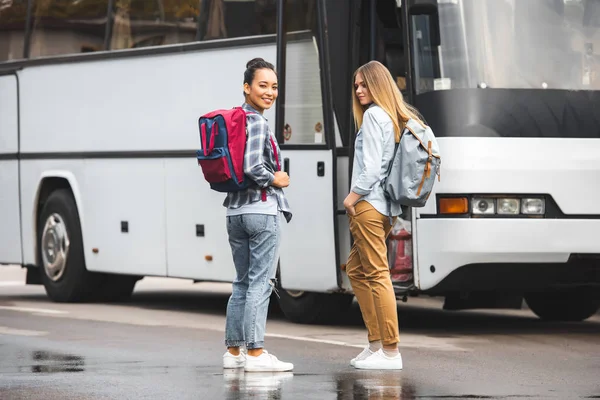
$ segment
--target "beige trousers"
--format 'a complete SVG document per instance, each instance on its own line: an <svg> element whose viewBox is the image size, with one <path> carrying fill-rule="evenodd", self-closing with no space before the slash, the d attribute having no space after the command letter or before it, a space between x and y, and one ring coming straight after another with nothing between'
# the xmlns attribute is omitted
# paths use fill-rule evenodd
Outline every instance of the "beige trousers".
<svg viewBox="0 0 600 400"><path fill-rule="evenodd" d="M367 201L361 201L355 205L356 215L350 218L350 229L354 242L346 266L346 271L359 304L363 319L368 331L368 341L381 340L384 346L394 345L399 342L399 333L396 298L392 285L388 264L386 240L391 230L392 226L388 217L378 212Z"/></svg>

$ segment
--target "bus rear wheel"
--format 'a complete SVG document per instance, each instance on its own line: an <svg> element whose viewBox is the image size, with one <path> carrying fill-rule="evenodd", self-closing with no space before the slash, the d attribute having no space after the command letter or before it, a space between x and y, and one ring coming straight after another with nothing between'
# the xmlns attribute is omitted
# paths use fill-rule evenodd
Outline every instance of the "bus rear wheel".
<svg viewBox="0 0 600 400"><path fill-rule="evenodd" d="M102 280L98 287L94 300L105 302L121 302L129 300L133 294L136 283L143 277L129 275L103 274Z"/></svg>
<svg viewBox="0 0 600 400"><path fill-rule="evenodd" d="M582 321L594 315L600 308L600 293L595 293L590 289L570 289L558 291L527 293L524 297L530 309L539 317L544 320L553 321Z"/></svg>
<svg viewBox="0 0 600 400"><path fill-rule="evenodd" d="M337 294L318 293L302 291L289 291L278 287L278 292L279 296L278 300L280 308L286 318L293 322L305 324L324 323L333 322L349 309L353 300L353 296L344 294Z"/></svg>
<svg viewBox="0 0 600 400"><path fill-rule="evenodd" d="M66 189L57 189L49 195L44 204L38 220L38 251L41 280L50 299L57 302L73 302L88 301L94 297L96 285L101 278L100 274L92 273L86 270L81 229L77 206L70 191Z"/></svg>

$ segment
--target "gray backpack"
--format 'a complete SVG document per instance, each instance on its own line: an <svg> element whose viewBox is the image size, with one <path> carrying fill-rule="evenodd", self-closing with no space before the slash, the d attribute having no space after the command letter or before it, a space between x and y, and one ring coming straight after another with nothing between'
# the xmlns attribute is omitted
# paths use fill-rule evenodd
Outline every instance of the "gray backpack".
<svg viewBox="0 0 600 400"><path fill-rule="evenodd" d="M388 202L389 210L392 203L413 207L424 207L432 191L436 175L440 180L440 172L441 160L438 143L430 127L422 125L413 119L409 119L404 130L401 135L400 143L396 143L394 155L386 178L382 183Z"/></svg>

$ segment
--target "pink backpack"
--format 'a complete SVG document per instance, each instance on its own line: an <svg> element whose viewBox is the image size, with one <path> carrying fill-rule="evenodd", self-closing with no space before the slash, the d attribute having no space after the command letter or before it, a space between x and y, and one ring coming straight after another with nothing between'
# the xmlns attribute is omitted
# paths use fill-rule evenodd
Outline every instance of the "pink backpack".
<svg viewBox="0 0 600 400"><path fill-rule="evenodd" d="M205 179L213 190L220 192L233 192L246 189L254 182L244 174L244 156L246 147L247 131L247 113L242 107L236 107L232 109L215 110L200 117L199 122L201 149L197 151L197 158L198 164L202 169ZM273 139L271 137L271 145L275 152L275 157L277 164L277 170L280 170L279 159Z"/></svg>
<svg viewBox="0 0 600 400"><path fill-rule="evenodd" d="M244 156L247 136L246 127L246 113L240 106L232 109L214 111L199 117L199 124L201 149L197 151L197 158L198 164L202 169L205 178L213 190L221 192L232 192L246 189L253 182L243 173Z"/></svg>

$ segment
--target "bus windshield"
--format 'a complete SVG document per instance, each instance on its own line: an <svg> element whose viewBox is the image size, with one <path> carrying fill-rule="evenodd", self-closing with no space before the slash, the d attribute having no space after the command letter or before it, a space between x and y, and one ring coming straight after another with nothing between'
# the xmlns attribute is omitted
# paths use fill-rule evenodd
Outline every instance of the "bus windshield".
<svg viewBox="0 0 600 400"><path fill-rule="evenodd" d="M486 87L492 88L529 89L539 88L577 90L600 90L600 0L437 0L437 14L411 15L414 56L416 92L421 93L433 90Z"/></svg>

